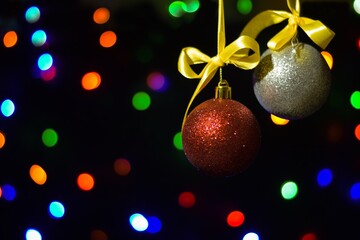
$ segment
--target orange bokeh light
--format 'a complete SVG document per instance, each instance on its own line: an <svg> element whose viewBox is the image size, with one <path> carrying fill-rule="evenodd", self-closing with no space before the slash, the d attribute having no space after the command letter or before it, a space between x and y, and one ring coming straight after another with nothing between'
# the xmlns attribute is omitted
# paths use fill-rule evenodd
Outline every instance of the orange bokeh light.
<svg viewBox="0 0 360 240"><path fill-rule="evenodd" d="M116 43L117 39L117 38L116 34L112 31L106 31L101 34L99 42L102 47L107 48L111 47Z"/></svg>
<svg viewBox="0 0 360 240"><path fill-rule="evenodd" d="M99 8L94 11L93 18L94 22L98 24L102 24L107 23L110 17L110 12L107 8L103 7Z"/></svg>
<svg viewBox="0 0 360 240"><path fill-rule="evenodd" d="M331 54L330 53L326 51L322 51L321 53L324 58L326 61L330 69L332 69L333 65L333 58Z"/></svg>
<svg viewBox="0 0 360 240"><path fill-rule="evenodd" d="M82 78L81 84L82 84L83 89L88 90L92 90L98 88L101 83L101 76L96 72L87 72Z"/></svg>
<svg viewBox="0 0 360 240"><path fill-rule="evenodd" d="M358 124L355 129L354 131L355 137L358 138L356 139L360 141L360 124Z"/></svg>
<svg viewBox="0 0 360 240"><path fill-rule="evenodd" d="M79 175L77 179L77 184L80 189L86 191L92 190L94 186L95 181L92 175L88 173L83 173Z"/></svg>
<svg viewBox="0 0 360 240"><path fill-rule="evenodd" d="M3 38L3 42L5 47L10 48L16 45L18 39L17 34L15 31L8 31L4 36Z"/></svg>
<svg viewBox="0 0 360 240"><path fill-rule="evenodd" d="M32 165L29 171L30 176L34 182L38 184L39 185L44 185L47 180L47 175L44 169L40 166L35 164L36 165Z"/></svg>
<svg viewBox="0 0 360 240"><path fill-rule="evenodd" d="M5 144L6 139L4 134L0 131L0 150Z"/></svg>

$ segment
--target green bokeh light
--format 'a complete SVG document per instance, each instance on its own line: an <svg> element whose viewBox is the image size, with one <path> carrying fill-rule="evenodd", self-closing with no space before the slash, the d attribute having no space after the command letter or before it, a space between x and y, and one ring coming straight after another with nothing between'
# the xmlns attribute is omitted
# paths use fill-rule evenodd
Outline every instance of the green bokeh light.
<svg viewBox="0 0 360 240"><path fill-rule="evenodd" d="M45 32L42 30L39 30L35 31L32 35L32 36L31 40L34 46L39 47L43 45L46 41L47 37Z"/></svg>
<svg viewBox="0 0 360 240"><path fill-rule="evenodd" d="M358 109L360 109L360 91L354 91L351 96L350 98L350 102L353 108Z"/></svg>
<svg viewBox="0 0 360 240"><path fill-rule="evenodd" d="M184 11L188 12L189 13L193 13L197 11L200 7L200 2L197 0L187 0L189 1L185 1L185 6Z"/></svg>
<svg viewBox="0 0 360 240"><path fill-rule="evenodd" d="M44 145L48 147L52 147L56 145L58 141L58 136L57 132L54 129L48 128L44 130L42 134L42 140Z"/></svg>
<svg viewBox="0 0 360 240"><path fill-rule="evenodd" d="M132 104L135 109L141 111L145 110L149 108L151 103L151 99L149 95L145 92L139 92L135 93L132 99Z"/></svg>
<svg viewBox="0 0 360 240"><path fill-rule="evenodd" d="M174 17L180 17L184 15L184 14L187 10L187 5L182 1L173 1L169 6L168 10L170 14Z"/></svg>
<svg viewBox="0 0 360 240"><path fill-rule="evenodd" d="M356 13L360 15L360 0L354 0L353 3L353 8Z"/></svg>
<svg viewBox="0 0 360 240"><path fill-rule="evenodd" d="M283 198L287 200L293 199L297 194L298 192L298 188L296 183L291 181L284 182L281 188L281 193Z"/></svg>
<svg viewBox="0 0 360 240"><path fill-rule="evenodd" d="M253 5L251 0L238 0L237 3L237 9L240 13L244 15L249 14L252 10Z"/></svg>
<svg viewBox="0 0 360 240"><path fill-rule="evenodd" d="M6 117L10 117L13 114L15 110L15 106L13 102L9 99L7 99L3 101L1 105L1 110L2 114Z"/></svg>
<svg viewBox="0 0 360 240"><path fill-rule="evenodd" d="M173 143L176 149L181 150L183 150L182 140L182 136L181 132L179 132L175 134L173 139Z"/></svg>
<svg viewBox="0 0 360 240"><path fill-rule="evenodd" d="M25 18L27 22L32 23L34 23L38 21L40 17L40 11L38 7L34 6L28 8L25 14Z"/></svg>
<svg viewBox="0 0 360 240"><path fill-rule="evenodd" d="M38 65L39 69L44 71L49 69L52 65L53 64L53 60L52 56L48 53L45 53L41 55L38 60Z"/></svg>

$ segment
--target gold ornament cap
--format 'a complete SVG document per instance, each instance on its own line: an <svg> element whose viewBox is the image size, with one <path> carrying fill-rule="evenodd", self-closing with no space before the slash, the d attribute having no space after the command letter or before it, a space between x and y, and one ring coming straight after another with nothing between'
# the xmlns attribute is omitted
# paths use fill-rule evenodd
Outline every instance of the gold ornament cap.
<svg viewBox="0 0 360 240"><path fill-rule="evenodd" d="M221 80L218 84L218 85L215 90L215 98L218 99L231 99L231 88L226 80Z"/></svg>

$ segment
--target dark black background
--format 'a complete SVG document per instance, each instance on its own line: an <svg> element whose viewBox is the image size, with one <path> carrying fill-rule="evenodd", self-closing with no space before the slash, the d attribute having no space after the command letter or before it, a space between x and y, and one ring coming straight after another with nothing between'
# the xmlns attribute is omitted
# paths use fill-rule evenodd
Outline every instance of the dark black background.
<svg viewBox="0 0 360 240"><path fill-rule="evenodd" d="M9 118L0 117L0 130L6 134L6 146L0 150L0 184L12 184L17 190L16 200L10 202L0 198L0 239L24 239L26 228L33 227L41 231L44 239L90 239L91 230L102 229L110 239L240 239L249 231L256 231L262 239L300 239L306 232L314 232L319 239L360 239L359 225L360 203L350 199L349 191L352 184L360 180L360 148L353 132L359 121L359 112L351 107L349 100L351 93L359 88L359 73L360 53L355 41L360 37L360 19L346 2L303 2L301 15L322 21L337 34L326 49L335 58L332 73L332 89L328 100L320 110L308 118L291 122L285 126L277 126L272 123L267 112L259 105L252 91L252 71L239 69L230 65L223 69L224 78L228 80L233 90L233 98L247 106L257 116L262 132L262 147L254 164L242 174L228 178L213 178L196 171L185 158L184 153L173 146L173 136L180 131L185 109L198 81L184 78L177 70L177 61L182 47L194 46L210 56L216 56L217 1L202 1L198 12L179 18L170 18L158 2L138 1L128 5L107 2L17 1L6 0L0 3L0 31L2 36L8 29L15 29L19 36L19 43L12 49L0 48L0 99L12 98L16 106L15 114ZM246 16L234 13L235 1L225 1L226 29L227 44L233 41L256 12ZM164 225L158 234L135 232L128 223L129 216L136 212L159 217ZM37 57L46 50L54 56L57 75L51 82L44 82L33 74ZM168 78L168 89L164 92L155 92L146 85L146 76L153 71L160 71ZM82 90L80 80L84 73L94 70L103 77L99 89L89 92ZM131 104L132 96L138 91L146 91L152 99L151 107L145 111L136 111ZM287 180L293 180L299 185L299 195L288 202L280 196L280 185ZM30 178L28 172L32 164L40 164L47 171L48 180L44 186L38 186ZM75 177L82 172L91 172L95 179L95 188L89 192L78 190ZM110 21L102 26L91 22L95 8L108 5L112 7ZM53 148L45 148L41 141L41 132L48 127L54 128L59 133L59 143ZM119 38L113 48L105 49L98 46L98 36L105 30L114 30ZM332 184L326 188L320 188L316 182L316 175L324 166L333 169L334 177ZM225 220L228 212L240 209L246 216L245 224L238 228L228 227ZM29 40L32 32L39 28L44 29L49 37L47 46L35 49ZM60 200L66 208L65 217L57 220L51 218L46 209L52 200ZM113 163L118 158L126 158L131 162L132 170L129 176L121 177L114 172ZM195 207L183 210L176 200L182 191L192 191L197 198ZM285 26L285 22L262 31L257 39L262 51L266 50L266 41ZM34 24L26 23L23 12L31 5L37 5L42 11L41 20ZM198 96L192 106L213 97L217 76ZM299 40L317 47L300 29ZM138 56L149 51L149 61ZM254 6L261 6L262 1L254 1Z"/></svg>

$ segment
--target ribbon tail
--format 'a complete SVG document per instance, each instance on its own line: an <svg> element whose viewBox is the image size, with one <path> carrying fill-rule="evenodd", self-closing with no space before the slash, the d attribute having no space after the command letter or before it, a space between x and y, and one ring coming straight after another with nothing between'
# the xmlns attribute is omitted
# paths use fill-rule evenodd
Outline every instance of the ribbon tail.
<svg viewBox="0 0 360 240"><path fill-rule="evenodd" d="M324 50L331 41L335 35L335 34L332 30L325 26L322 22L317 20L315 21L307 18L303 18L304 20L304 24L299 25L309 37L319 46Z"/></svg>
<svg viewBox="0 0 360 240"><path fill-rule="evenodd" d="M204 74L197 86L189 102L186 110L184 116L181 129L183 129L188 113L189 110L192 103L196 97L201 91L211 80L214 76L218 67L213 65L210 65L203 70Z"/></svg>

